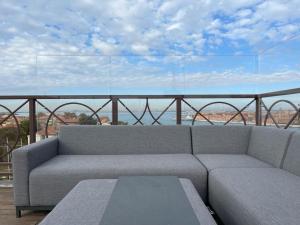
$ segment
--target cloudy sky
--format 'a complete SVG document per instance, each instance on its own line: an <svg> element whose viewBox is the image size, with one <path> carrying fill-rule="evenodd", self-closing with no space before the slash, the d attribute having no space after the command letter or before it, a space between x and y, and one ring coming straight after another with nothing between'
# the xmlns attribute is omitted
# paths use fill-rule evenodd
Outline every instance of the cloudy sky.
<svg viewBox="0 0 300 225"><path fill-rule="evenodd" d="M161 1L125 0L103 1L84 0L64 1L59 0L47 1L26 1L0 0L0 94L139 94L236 93L253 93L300 87L300 0L274 0L270 1L254 0L179 0Z"/></svg>

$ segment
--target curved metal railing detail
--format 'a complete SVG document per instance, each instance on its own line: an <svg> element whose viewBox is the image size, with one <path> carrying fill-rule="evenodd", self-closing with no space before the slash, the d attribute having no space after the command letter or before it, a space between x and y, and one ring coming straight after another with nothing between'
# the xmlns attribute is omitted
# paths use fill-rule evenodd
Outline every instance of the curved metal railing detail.
<svg viewBox="0 0 300 225"><path fill-rule="evenodd" d="M229 106L237 111L242 118L244 125L246 125L246 121L243 115L238 108L231 104L226 102L220 101L215 102L209 103L200 108L196 114L197 115L199 111L200 112L202 111L209 106L217 104L221 104ZM196 116L195 116L192 122L192 125L194 125L196 117ZM213 124L214 126L214 123Z"/></svg>
<svg viewBox="0 0 300 225"><path fill-rule="evenodd" d="M244 111L248 108L249 108L250 105L255 102L255 99L254 99L251 101L241 109L227 121L223 124L226 125L232 121L235 117L241 114L244 121L244 125L246 125L246 122L244 117L242 113Z"/></svg>
<svg viewBox="0 0 300 225"><path fill-rule="evenodd" d="M234 109L237 112L226 121L225 122L223 125L227 125L229 123L235 118L239 115L241 116L242 120L244 125L248 125L247 124L246 120L242 112L246 110L255 100L254 98L253 100L249 102L246 106L242 107L242 109L239 109L235 106L234 105L227 102L221 101L212 102L207 104L203 106L198 110L185 100L182 100L185 104L189 106L194 112L195 110L195 114L192 121L192 125L194 125L197 117L199 115L206 120L209 124L214 125L216 124L210 120L206 117L202 111L211 105L220 104L226 105Z"/></svg>
<svg viewBox="0 0 300 225"><path fill-rule="evenodd" d="M55 112L64 107L70 105L79 105L84 107L90 110L91 111L95 114L95 111L90 107L82 103L76 102L68 102L70 103L66 103L59 106L54 109L50 114L47 120L45 130L46 137L48 137L48 128L51 117L55 114ZM101 123L101 121L98 115L96 114L97 119L98 123L102 124ZM60 119L64 124L64 125L68 125L69 124ZM55 117L58 118L58 116Z"/></svg>
<svg viewBox="0 0 300 225"><path fill-rule="evenodd" d="M37 103L50 113L46 122L45 131L46 137L48 137L48 130L50 119L53 117L57 118L60 121L65 125L68 125L68 123L67 123L60 118L56 113L58 110L66 106L73 105L78 105L83 107L91 111L92 113L91 115L87 117L83 123L86 122L94 116L98 119L97 120L98 125L102 125L102 123L100 118L98 115L99 112L112 101L110 100L106 101L101 107L96 110L93 109L89 106L85 104L78 102L70 102L62 104L57 107L53 110L51 110L39 101L37 101Z"/></svg>
<svg viewBox="0 0 300 225"><path fill-rule="evenodd" d="M16 116L16 113L30 101L28 100L27 100L20 105L14 110L11 110L6 106L2 104L0 105L0 109L1 108L8 112L8 116L7 116L3 119L0 122L0 128L2 127L3 129L3 124L9 119L12 117L15 123L16 135L16 137L12 144L11 144L7 141L3 141L2 139L0 144L3 146L5 146L9 149L7 152L0 154L0 161L6 157L11 154L11 153L17 146L19 142L20 138L20 133L21 133L20 129L20 125L18 120Z"/></svg>
<svg viewBox="0 0 300 225"><path fill-rule="evenodd" d="M262 105L266 111L266 114L264 120L264 126L267 126L267 122L269 118L270 118L277 128L281 128L280 124L278 124L278 123L274 117L272 113L272 109L277 105L281 103L284 103L290 105L295 111L294 115L291 118L285 125L283 128L286 129L290 127L290 126L294 121L297 117L300 117L300 108L298 108L295 104L290 101L284 99L278 100L272 103L269 108L266 105L262 100Z"/></svg>
<svg viewBox="0 0 300 225"><path fill-rule="evenodd" d="M193 110L196 112L195 117L194 115L192 122L193 120L192 124L194 125L195 118L198 114L199 115L205 119L206 121L212 125L213 125L215 124L206 117L206 116L201 113L201 110L198 110L195 108L189 103L185 100L183 99L182 101L187 105Z"/></svg>
<svg viewBox="0 0 300 225"><path fill-rule="evenodd" d="M172 100L172 102L165 108L162 111L157 117L155 117L150 107L149 102L149 98L146 98L146 101L144 109L142 113L139 117L135 114L133 112L131 109L129 109L127 105L119 99L118 98L118 102L137 120L132 124L135 125L139 123L140 125L144 125L144 122L143 124L142 120L148 110L150 116L153 120L152 125L156 124L161 125L161 123L159 120L168 110L176 101L176 99Z"/></svg>
<svg viewBox="0 0 300 225"><path fill-rule="evenodd" d="M3 146L7 146L9 149L10 150L0 155L0 159L4 158L5 157L13 151L17 145L19 141L20 137L20 126L18 121L14 113L7 107L1 104L0 103L0 108L4 109L5 110L9 113L9 115L1 121L0 120L0 125L2 128L2 124L10 118L13 117L14 120L16 125L16 131L17 133L16 138L12 145L8 142L3 140L0 140L0 145ZM24 106L26 104L25 102Z"/></svg>

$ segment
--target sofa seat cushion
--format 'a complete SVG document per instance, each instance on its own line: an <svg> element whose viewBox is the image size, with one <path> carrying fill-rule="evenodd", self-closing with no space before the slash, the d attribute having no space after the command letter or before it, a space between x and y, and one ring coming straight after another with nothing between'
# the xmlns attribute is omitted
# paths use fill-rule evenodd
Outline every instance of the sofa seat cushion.
<svg viewBox="0 0 300 225"><path fill-rule="evenodd" d="M59 155L50 160L31 171L29 179L30 205L56 205L79 181L87 179L111 179L126 175L174 175L183 178L187 178L191 180L204 200L206 199L207 181L207 171L197 159L192 154L161 154L157 155L72 155Z"/></svg>
<svg viewBox="0 0 300 225"><path fill-rule="evenodd" d="M209 201L213 208L224 223L226 225L292 225L299 224L300 220L300 178L297 176L280 169L274 168L224 168L222 169L216 169L210 172L209 177Z"/></svg>
<svg viewBox="0 0 300 225"><path fill-rule="evenodd" d="M246 168L267 167L272 167L271 165L261 161L251 156L250 156L243 154L197 154L196 156L202 164L206 167L208 171L210 171L217 168L233 168L237 167Z"/></svg>

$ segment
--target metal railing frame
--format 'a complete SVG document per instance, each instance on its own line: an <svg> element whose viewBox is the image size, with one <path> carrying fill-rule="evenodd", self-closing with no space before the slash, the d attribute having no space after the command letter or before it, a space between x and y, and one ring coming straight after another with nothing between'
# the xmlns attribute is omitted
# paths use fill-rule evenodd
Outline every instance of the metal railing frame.
<svg viewBox="0 0 300 225"><path fill-rule="evenodd" d="M175 105L176 115L176 124L178 125L182 124L182 107L184 104L191 108L198 115L202 116L205 120L211 124L214 124L200 112L208 106L214 104L225 104L235 109L238 112L228 120L224 125L228 124L232 120L240 114L246 126L246 123L242 113L248 106L255 102L255 125L258 126L266 125L266 121L269 117L278 128L279 126L274 119L271 112L272 107L268 108L264 103L263 99L266 98L282 96L296 94L300 94L300 88L293 89L257 94L214 94L192 95L31 95L25 96L21 95L0 96L0 100L26 100L22 104L13 111L9 110L10 115L0 121L0 125L2 124L11 117L15 117L15 113L21 108L28 103L29 117L29 129L30 143L36 142L36 135L37 129L36 125L37 119L36 108L38 104L50 113L50 116L55 116L55 110L48 109L40 100L52 100L83 99L107 100L108 101L97 110L92 109L86 105L76 102L66 103L69 104L79 104L88 108L93 111L91 117L96 115L98 119L97 113L105 106L109 103L111 103L111 111L112 125L118 125L119 105L122 105L136 120L135 124L139 124L143 125L142 119L147 110L154 121L152 124L160 124L159 119L172 105ZM247 105L240 109L229 103L218 101L209 103L198 110L195 108L187 101L189 99L250 99L251 101ZM141 116L136 116L122 101L122 99L145 99L146 103L144 111ZM158 117L155 117L152 112L148 102L149 99L170 99L172 101L162 112ZM286 100L281 100L274 103L283 101L293 106L297 110L290 122L283 128L288 128L296 117L300 115L300 109L292 103ZM267 113L264 121L261 109L265 109ZM1 107L7 110L8 108L0 104ZM196 115L193 120L194 125ZM11 146L12 150L16 146ZM19 129L19 124L16 125Z"/></svg>

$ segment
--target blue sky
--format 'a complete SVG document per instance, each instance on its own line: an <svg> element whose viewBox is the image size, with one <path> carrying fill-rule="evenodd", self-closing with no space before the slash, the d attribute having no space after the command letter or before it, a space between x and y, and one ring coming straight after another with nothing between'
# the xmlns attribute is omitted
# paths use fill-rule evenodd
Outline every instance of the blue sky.
<svg viewBox="0 0 300 225"><path fill-rule="evenodd" d="M60 1L10 1L0 1L0 84L0 95L28 94L190 94L213 93L256 93L300 87L300 0L274 0L270 1L254 0L175 0L167 1L155 0L151 1L135 0L96 1L90 0Z"/></svg>

